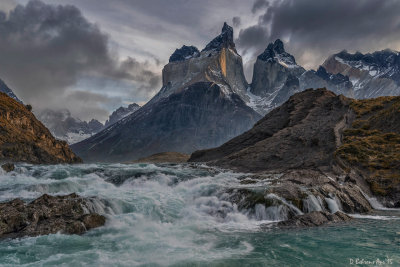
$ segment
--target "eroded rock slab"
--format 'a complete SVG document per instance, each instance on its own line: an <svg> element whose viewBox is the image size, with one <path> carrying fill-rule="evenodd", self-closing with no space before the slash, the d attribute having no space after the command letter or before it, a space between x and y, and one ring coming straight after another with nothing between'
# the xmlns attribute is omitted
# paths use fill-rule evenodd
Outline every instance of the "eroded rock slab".
<svg viewBox="0 0 400 267"><path fill-rule="evenodd" d="M18 198L8 202L0 203L0 238L14 238L26 236L34 236L52 234L59 232L67 234L82 234L91 229L105 225L106 218L96 213L90 213L89 210L88 200L74 193L73 194L62 196L52 196L45 194L28 204Z"/></svg>

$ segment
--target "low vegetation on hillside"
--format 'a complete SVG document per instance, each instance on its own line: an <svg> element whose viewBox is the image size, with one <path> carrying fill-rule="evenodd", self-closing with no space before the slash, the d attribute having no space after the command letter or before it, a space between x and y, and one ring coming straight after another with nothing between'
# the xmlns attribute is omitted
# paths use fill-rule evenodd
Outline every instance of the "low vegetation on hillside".
<svg viewBox="0 0 400 267"><path fill-rule="evenodd" d="M386 195L390 194L400 187L400 119L400 97L382 97L374 99L353 100L350 106L356 114L356 118L353 123L351 128L344 131L343 145L335 152L337 156L354 166L357 166L369 174L367 180L373 193L379 195Z"/></svg>
<svg viewBox="0 0 400 267"><path fill-rule="evenodd" d="M0 161L22 162L51 164L54 163L77 163L82 161L70 149L67 144L63 141L56 140L42 123L36 119L31 110L31 106L25 106L3 93L0 93Z"/></svg>

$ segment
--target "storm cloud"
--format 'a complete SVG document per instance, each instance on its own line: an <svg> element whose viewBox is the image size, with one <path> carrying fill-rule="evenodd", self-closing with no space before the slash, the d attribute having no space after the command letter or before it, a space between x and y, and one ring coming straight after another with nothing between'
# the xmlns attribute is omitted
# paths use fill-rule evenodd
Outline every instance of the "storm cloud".
<svg viewBox="0 0 400 267"><path fill-rule="evenodd" d="M311 0L302 0L298 1L290 0L271 1L268 5L263 1L257 0L252 8L253 12L261 13L256 24L241 30L239 35L238 42L244 51L255 50L255 54L261 53L268 43L278 38L283 39L287 44L289 52L293 53L301 63L308 67L315 67L331 54L342 50L368 52L387 48L400 49L400 2L395 0L382 1L378 0L351 1L347 0L321 0L317 1Z"/></svg>
<svg viewBox="0 0 400 267"><path fill-rule="evenodd" d="M26 6L18 5L7 14L0 11L0 75L23 101L37 107L46 108L63 108L67 105L62 97L69 95L70 91L82 77L95 77L105 83L109 80L126 80L132 87L129 94L140 94L146 97L158 88L156 80L160 80L159 75L149 70L147 62L141 63L130 57L121 63L116 52L110 48L109 37L99 29L97 25L89 22L75 6L69 5L49 5L37 0L28 1ZM76 98L74 105L69 104L74 114L75 107L88 106L83 104L82 98ZM101 119L105 118L105 111L94 115ZM105 103L111 99L107 99L107 94L103 94Z"/></svg>

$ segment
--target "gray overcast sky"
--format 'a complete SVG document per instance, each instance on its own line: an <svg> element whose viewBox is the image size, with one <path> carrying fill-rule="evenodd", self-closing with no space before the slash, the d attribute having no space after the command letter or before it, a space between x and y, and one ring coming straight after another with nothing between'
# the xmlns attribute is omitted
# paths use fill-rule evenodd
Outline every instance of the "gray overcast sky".
<svg viewBox="0 0 400 267"><path fill-rule="evenodd" d="M299 63L306 68L315 68L331 54L342 50L368 52L389 48L400 51L400 1L390 0L274 0L250 0L63 0L0 0L0 8L4 13L0 19L0 75L23 100L37 108L69 108L74 116L84 119L96 118L104 121L110 111L122 105L134 102L144 103L160 89L161 70L174 50L184 44L197 46L200 50L214 37L218 35L224 21L234 26L237 48L244 58L246 77L251 78L253 59L273 40L280 37L286 44L286 50L294 55Z"/></svg>

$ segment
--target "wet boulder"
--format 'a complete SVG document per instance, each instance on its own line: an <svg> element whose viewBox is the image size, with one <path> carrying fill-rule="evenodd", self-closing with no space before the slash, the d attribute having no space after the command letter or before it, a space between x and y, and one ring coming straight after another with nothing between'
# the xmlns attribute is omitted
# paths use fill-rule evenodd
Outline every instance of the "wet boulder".
<svg viewBox="0 0 400 267"><path fill-rule="evenodd" d="M0 204L0 238L14 238L26 236L34 236L52 234L59 232L66 234L82 234L91 229L105 225L105 217L96 213L90 211L90 205L89 200L81 197L74 193L73 194L62 196L52 196L45 194L28 204L20 199L15 199L11 201Z"/></svg>
<svg viewBox="0 0 400 267"><path fill-rule="evenodd" d="M14 171L15 167L14 164L10 163L6 163L2 165L1 166L1 167L4 171L9 172Z"/></svg>

